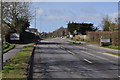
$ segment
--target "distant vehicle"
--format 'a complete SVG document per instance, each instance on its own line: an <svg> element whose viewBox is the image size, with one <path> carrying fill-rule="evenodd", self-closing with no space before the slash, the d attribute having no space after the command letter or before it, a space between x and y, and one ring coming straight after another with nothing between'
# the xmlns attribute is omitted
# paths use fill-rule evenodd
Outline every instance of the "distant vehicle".
<svg viewBox="0 0 120 80"><path fill-rule="evenodd" d="M45 37L43 35L39 35L40 38Z"/></svg>

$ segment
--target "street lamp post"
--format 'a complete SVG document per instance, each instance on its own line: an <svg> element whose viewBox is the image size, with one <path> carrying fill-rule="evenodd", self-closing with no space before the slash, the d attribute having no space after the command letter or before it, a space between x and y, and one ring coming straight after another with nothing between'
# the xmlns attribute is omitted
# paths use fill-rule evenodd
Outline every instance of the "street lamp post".
<svg viewBox="0 0 120 80"><path fill-rule="evenodd" d="M42 15L38 13L39 7L38 7L36 8L35 9L35 28L37 28L37 23L38 19L37 21L38 18L39 20L40 21L40 19L42 16L48 16L46 14ZM40 22L39 22L39 32L43 32L40 30L42 29L40 25ZM39 18L38 16L39 14Z"/></svg>

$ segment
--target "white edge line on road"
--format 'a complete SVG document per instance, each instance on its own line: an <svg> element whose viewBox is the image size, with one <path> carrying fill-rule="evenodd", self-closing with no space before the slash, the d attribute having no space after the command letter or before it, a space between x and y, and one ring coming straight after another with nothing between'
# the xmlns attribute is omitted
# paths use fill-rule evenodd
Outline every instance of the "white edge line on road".
<svg viewBox="0 0 120 80"><path fill-rule="evenodd" d="M117 55L113 55L106 52L102 54L108 55L113 57L118 58L118 56Z"/></svg>
<svg viewBox="0 0 120 80"><path fill-rule="evenodd" d="M92 62L86 59L83 60L87 62L91 64L92 64Z"/></svg>

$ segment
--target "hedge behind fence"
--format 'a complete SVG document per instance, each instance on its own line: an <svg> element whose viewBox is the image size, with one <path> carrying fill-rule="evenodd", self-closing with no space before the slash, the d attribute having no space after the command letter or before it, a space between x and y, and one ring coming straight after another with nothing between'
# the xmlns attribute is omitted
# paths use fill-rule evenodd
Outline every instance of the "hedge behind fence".
<svg viewBox="0 0 120 80"><path fill-rule="evenodd" d="M117 46L119 46L120 41L119 43L120 39L120 31L101 31L97 32L87 32L87 40L93 42L100 42L100 38L102 37L103 38L110 38L111 40L112 45Z"/></svg>

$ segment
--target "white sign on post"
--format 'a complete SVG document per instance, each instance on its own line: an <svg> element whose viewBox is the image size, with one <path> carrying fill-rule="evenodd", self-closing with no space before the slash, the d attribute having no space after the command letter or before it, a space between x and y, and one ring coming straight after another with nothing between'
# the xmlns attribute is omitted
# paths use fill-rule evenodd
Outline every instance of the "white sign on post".
<svg viewBox="0 0 120 80"><path fill-rule="evenodd" d="M107 39L108 38L104 39L101 38L100 42L110 42L110 39L109 38Z"/></svg>
<svg viewBox="0 0 120 80"><path fill-rule="evenodd" d="M11 33L10 36L10 40L20 40L20 34L16 33Z"/></svg>

